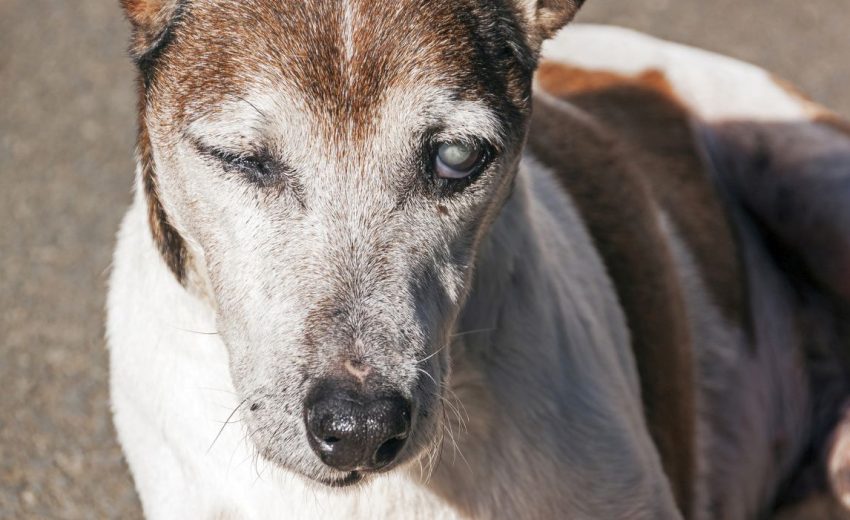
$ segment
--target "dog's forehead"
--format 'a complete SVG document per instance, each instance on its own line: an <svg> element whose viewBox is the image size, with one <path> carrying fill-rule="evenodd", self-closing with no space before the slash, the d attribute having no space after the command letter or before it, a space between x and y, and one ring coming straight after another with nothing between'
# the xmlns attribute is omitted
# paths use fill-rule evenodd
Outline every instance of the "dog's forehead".
<svg viewBox="0 0 850 520"><path fill-rule="evenodd" d="M304 1L252 0L233 2L210 0L190 3L175 29L173 41L164 54L159 74L178 109L178 116L191 117L256 90L283 91L335 131L342 120L349 123L349 128L367 129L382 105L399 92L439 89L460 99L485 101L507 117L526 101L531 65L516 57L523 43L514 12L506 4L465 2L461 0L319 0Z"/></svg>

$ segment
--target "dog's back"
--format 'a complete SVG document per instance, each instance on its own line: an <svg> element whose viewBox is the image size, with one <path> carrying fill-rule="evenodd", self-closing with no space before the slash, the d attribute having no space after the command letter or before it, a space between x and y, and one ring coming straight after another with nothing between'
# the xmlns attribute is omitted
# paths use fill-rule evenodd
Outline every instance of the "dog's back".
<svg viewBox="0 0 850 520"><path fill-rule="evenodd" d="M712 519L750 517L781 492L780 501L791 502L825 487L824 446L848 392L846 302L850 296L850 220L846 202L850 194L850 137L846 124L761 70L733 60L663 42L620 29L577 26L552 42L537 75L538 94L529 139L529 152L551 169L580 211L613 280L631 331L647 420L680 504L706 511ZM687 483L702 481L696 490Z"/></svg>

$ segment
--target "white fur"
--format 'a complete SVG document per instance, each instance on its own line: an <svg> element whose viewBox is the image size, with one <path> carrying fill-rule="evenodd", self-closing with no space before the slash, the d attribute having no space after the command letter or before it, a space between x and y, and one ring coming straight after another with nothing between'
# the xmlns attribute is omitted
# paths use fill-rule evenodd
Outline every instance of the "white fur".
<svg viewBox="0 0 850 520"><path fill-rule="evenodd" d="M632 30L611 26L575 24L567 27L555 38L544 43L543 54L547 58L568 63L583 68L616 72L628 75L636 75L649 70L661 71L688 107L705 120L739 119L781 121L807 119L808 111L802 102L783 89L768 72L754 65L707 51L658 39Z"/></svg>

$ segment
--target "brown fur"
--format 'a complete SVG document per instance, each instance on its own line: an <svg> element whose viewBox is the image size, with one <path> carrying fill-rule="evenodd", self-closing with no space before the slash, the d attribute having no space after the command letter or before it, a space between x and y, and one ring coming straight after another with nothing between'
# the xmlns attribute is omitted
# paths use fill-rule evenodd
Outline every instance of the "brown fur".
<svg viewBox="0 0 850 520"><path fill-rule="evenodd" d="M683 296L668 247L658 223L660 209L665 211L692 251L712 296L729 321L746 330L749 326L746 284L733 229L702 159L701 151L692 131L689 114L677 100L662 73L651 70L633 78L607 72L593 72L545 61L539 68L537 82L546 91L569 102L572 108L538 98L530 134L529 149L559 173L558 177L578 205L615 284L631 330L647 420L680 507L687 517L693 510L695 469L695 403L692 353Z"/></svg>
<svg viewBox="0 0 850 520"><path fill-rule="evenodd" d="M631 331L648 426L657 446L680 508L686 512L692 509L695 472L695 404L692 351L681 286L676 277L672 258L659 224L657 205L648 182L625 158L624 150L613 135L584 113L576 113L551 101L536 99L528 144L530 151L545 164L556 171L558 179L573 198L585 221L615 285Z"/></svg>
<svg viewBox="0 0 850 520"><path fill-rule="evenodd" d="M344 147L374 131L374 118L388 91L421 81L423 75L454 78L443 86L457 90L457 96L484 99L497 105L497 112L510 121L517 120L528 92L523 80L532 72L533 58L523 44L516 13L502 5L483 7L473 2L431 2L425 10L415 1L351 1L353 22L351 60L345 59L344 14L338 2L310 1L309 8L300 3L247 0L226 8L216 2L190 5L186 21L174 29L175 44L162 52L156 78L183 121L190 121L226 100L240 96L253 79L264 76L295 81L310 102L306 108L319 114L326 134Z"/></svg>
<svg viewBox="0 0 850 520"><path fill-rule="evenodd" d="M138 152L142 179L142 185L148 205L148 218L150 230L154 241L169 268L181 284L185 283L186 275L188 254L184 240L170 222L159 197L153 154L146 122L145 93L140 86L139 119Z"/></svg>
<svg viewBox="0 0 850 520"><path fill-rule="evenodd" d="M710 127L692 126L688 112L679 102L661 73L652 70L634 77L577 69L558 64L543 63L537 80L543 89L569 102L570 106L548 106L542 116L537 109L535 119L550 122L532 128L531 145L536 154L553 156L547 163L554 168L573 163L560 177L583 213L612 274L635 337L635 350L647 405L647 419L675 488L677 475L669 466L681 455L664 445L657 431L670 432L669 417L652 416L653 401L660 395L650 387L655 379L670 377L669 361L647 358L642 341L658 342L657 334L667 335L667 346L678 342L659 325L654 331L646 323L652 319L666 323L648 310L655 308L634 295L656 284L627 271L620 257L666 269L657 246L637 233L630 235L627 223L611 223L605 208L616 207L622 219L648 210L644 197L667 212L694 254L711 295L729 321L746 330L749 322L746 282L733 228L727 218L722 201L728 198L758 222L780 249L775 252L793 277L806 276L846 301L849 294L847 221L844 206L850 153L845 122L823 110L812 111L813 121L794 125L730 122ZM813 447L831 427L836 396L847 395L839 354L808 346L809 370L813 383ZM701 156L709 153L723 187L723 194L713 186ZM825 325L802 325L804 338L824 338ZM629 191L631 200L614 204L609 201L619 191ZM565 142L540 143L561 132ZM605 183L598 191L586 191L587 183ZM798 470L786 493L803 478ZM706 136L711 136L710 150L702 151ZM840 476L832 475L832 486L841 485Z"/></svg>
<svg viewBox="0 0 850 520"><path fill-rule="evenodd" d="M585 0L535 0L538 9L535 23L538 42L551 37L560 29L571 20L577 11L583 4Z"/></svg>
<svg viewBox="0 0 850 520"><path fill-rule="evenodd" d="M606 72L592 72L550 62L543 62L537 79L544 89L587 111L616 131L629 149L629 160L638 164L660 206L666 210L691 250L706 280L706 287L729 321L745 329L750 327L744 274L733 229L702 159L700 147L692 131L689 113L676 97L671 86L659 71L649 70L633 78Z"/></svg>
<svg viewBox="0 0 850 520"><path fill-rule="evenodd" d="M121 4L125 11L133 27L133 38L131 46L131 52L137 59L151 49L162 36L179 5L179 0L121 0Z"/></svg>

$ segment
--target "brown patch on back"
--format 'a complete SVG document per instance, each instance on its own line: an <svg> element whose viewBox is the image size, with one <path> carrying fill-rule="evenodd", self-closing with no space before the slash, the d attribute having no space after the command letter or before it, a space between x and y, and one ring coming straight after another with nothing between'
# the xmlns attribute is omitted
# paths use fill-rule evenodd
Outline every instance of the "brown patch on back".
<svg viewBox="0 0 850 520"><path fill-rule="evenodd" d="M689 113L676 98L671 85L660 71L649 70L635 77L628 77L601 71L588 71L550 62L541 64L542 77L537 80L544 89L587 111L617 134L627 148L628 160L634 163L648 181L654 196L673 221L682 238L688 245L704 277L706 288L727 319L745 330L749 330L749 315L744 274L733 229L706 167L692 129Z"/></svg>
<svg viewBox="0 0 850 520"><path fill-rule="evenodd" d="M748 331L749 319L746 284L732 226L702 160L701 152L693 134L689 114L676 99L670 85L659 71L650 70L632 78L602 71L588 71L546 61L538 69L537 84L549 93L569 102L569 106L537 98L529 139L529 150L558 173L558 179L576 202L614 283L630 327L647 422L681 510L689 517L694 508L695 462L695 389L692 343L682 287L659 218L662 210L668 215L693 254L712 299L730 321Z"/></svg>
<svg viewBox="0 0 850 520"><path fill-rule="evenodd" d="M627 159L620 144L611 134L588 118L556 103L537 99L529 135L528 147L537 158L557 172L557 178L574 200L596 244L618 293L632 336L632 344L639 373L646 420L681 510L688 512L692 509L695 472L695 401L691 341L682 293L671 254L659 225L658 210L649 182Z"/></svg>
<svg viewBox="0 0 850 520"><path fill-rule="evenodd" d="M673 96L672 87L661 72L657 70L648 70L635 77L628 77L607 71L592 71L550 61L542 61L536 75L537 83L547 92L558 97L566 97L593 92L602 91L627 85L649 89L666 95Z"/></svg>

